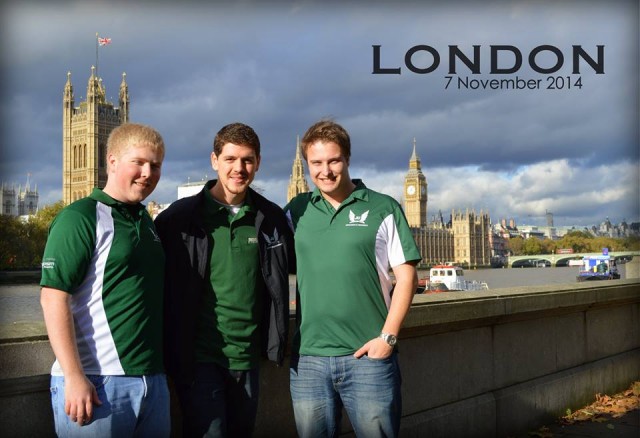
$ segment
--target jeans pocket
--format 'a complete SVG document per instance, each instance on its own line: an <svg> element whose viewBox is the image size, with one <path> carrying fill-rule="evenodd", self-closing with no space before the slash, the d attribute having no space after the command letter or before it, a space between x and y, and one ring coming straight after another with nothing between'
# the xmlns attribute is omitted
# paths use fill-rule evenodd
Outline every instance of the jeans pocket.
<svg viewBox="0 0 640 438"><path fill-rule="evenodd" d="M393 354L385 358L372 358L368 355L362 356L369 361L373 362L382 363L391 362Z"/></svg>
<svg viewBox="0 0 640 438"><path fill-rule="evenodd" d="M93 384L97 391L98 390L102 388L111 380L111 376L93 375L86 375L87 379Z"/></svg>

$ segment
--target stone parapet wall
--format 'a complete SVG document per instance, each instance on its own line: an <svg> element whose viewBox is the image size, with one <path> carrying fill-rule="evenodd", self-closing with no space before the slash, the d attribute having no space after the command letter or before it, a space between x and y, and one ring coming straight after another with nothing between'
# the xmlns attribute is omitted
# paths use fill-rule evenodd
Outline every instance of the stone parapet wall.
<svg viewBox="0 0 640 438"><path fill-rule="evenodd" d="M525 287L473 292L451 292L416 296L399 340L400 361L403 377L403 410L402 437L425 436L506 437L532 430L565 412L591 402L595 393L612 393L628 388L629 383L640 378L640 280L636 279L541 287ZM28 338L0 339L0 428L5 436L53 436L52 418L49 405L48 374L54 356L44 334L30 332ZM255 436L295 436L288 385L289 377L287 362L283 368L264 362L261 371L261 398ZM176 430L180 420L177 409L173 417ZM348 434L349 424L345 418L342 429Z"/></svg>

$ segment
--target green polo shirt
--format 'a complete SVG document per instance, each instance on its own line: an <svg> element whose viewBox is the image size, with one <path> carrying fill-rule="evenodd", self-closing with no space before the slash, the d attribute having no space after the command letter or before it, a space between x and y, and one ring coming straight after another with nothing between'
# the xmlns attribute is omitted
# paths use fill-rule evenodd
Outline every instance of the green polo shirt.
<svg viewBox="0 0 640 438"><path fill-rule="evenodd" d="M298 195L284 208L295 227L295 246L297 261L297 278L301 312L298 331L294 339L294 349L299 347L299 354L317 356L338 356L352 354L367 342L379 335L386 319L391 299L392 284L388 269L409 262L416 262L421 258L400 205L391 197L368 189L360 180L354 180L356 187L349 197L336 210L323 198L317 188L313 192Z"/></svg>
<svg viewBox="0 0 640 438"><path fill-rule="evenodd" d="M261 301L264 285L260 265L258 241L255 225L256 212L249 195L237 214L233 214L228 207L217 202L209 192L211 185L205 186L204 225L209 237L211 251L209 267L209 281L203 293L203 299L198 316L196 336L196 361L203 363L216 363L229 369L238 370L247 370L259 365L260 337L259 329L261 314Z"/></svg>
<svg viewBox="0 0 640 438"><path fill-rule="evenodd" d="M91 195L66 206L53 220L43 256L41 286L58 289L71 294L70 304L74 320L76 343L85 374L110 375L143 375L163 372L162 357L162 317L163 311L164 253L151 218L142 204L131 205L117 201L99 189L94 189ZM52 375L63 375L57 360L52 367Z"/></svg>

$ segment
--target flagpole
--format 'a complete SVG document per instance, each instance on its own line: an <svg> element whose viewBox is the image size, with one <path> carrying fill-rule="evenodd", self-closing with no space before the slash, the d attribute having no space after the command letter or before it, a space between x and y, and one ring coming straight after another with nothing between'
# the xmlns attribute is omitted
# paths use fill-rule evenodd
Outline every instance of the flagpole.
<svg viewBox="0 0 640 438"><path fill-rule="evenodd" d="M95 46L96 48L96 77L98 77L98 32L96 32Z"/></svg>

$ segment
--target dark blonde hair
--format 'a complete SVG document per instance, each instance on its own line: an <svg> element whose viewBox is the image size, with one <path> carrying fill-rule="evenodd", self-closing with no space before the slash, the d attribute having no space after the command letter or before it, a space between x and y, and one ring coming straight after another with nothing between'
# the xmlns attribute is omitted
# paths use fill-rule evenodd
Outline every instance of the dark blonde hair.
<svg viewBox="0 0 640 438"><path fill-rule="evenodd" d="M307 151L310 145L318 141L327 142L335 142L340 148L342 156L346 158L347 162L350 158L351 147L349 134L347 132L342 126L330 119L322 119L311 126L304 135L301 141L301 151L305 161L307 158Z"/></svg>
<svg viewBox="0 0 640 438"><path fill-rule="evenodd" d="M120 156L124 151L130 147L137 147L148 146L155 152L160 154L164 159L165 147L162 136L154 129L146 125L134 123L124 123L111 131L107 141L107 156L111 155Z"/></svg>

